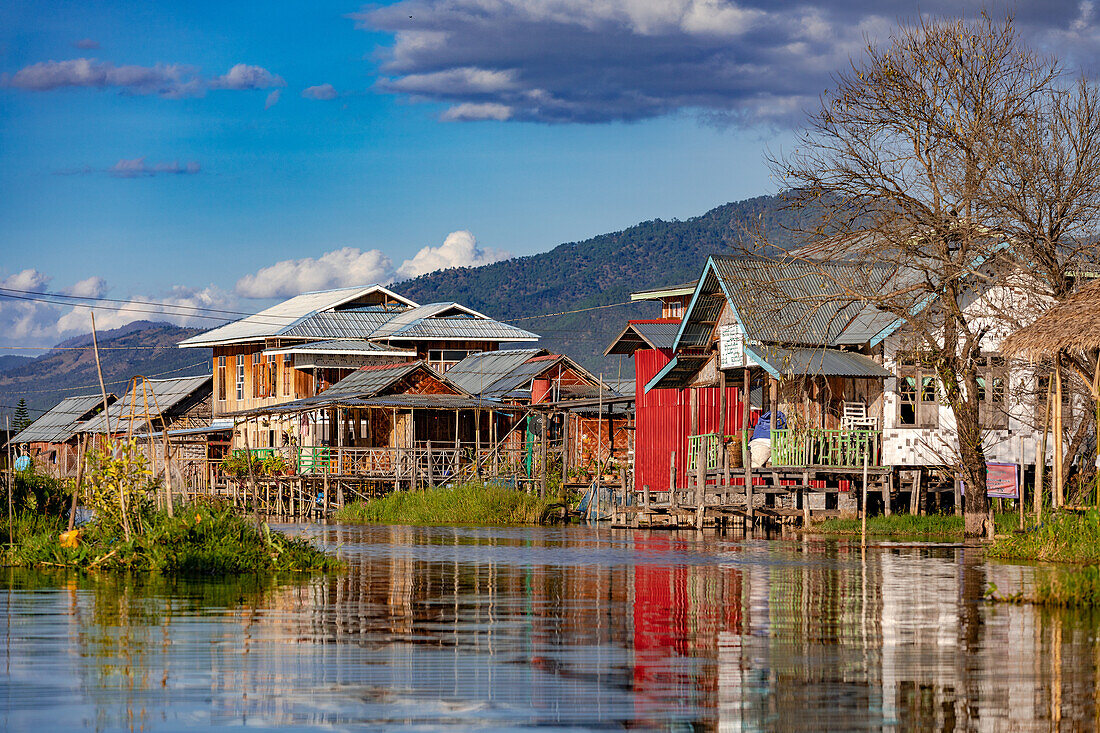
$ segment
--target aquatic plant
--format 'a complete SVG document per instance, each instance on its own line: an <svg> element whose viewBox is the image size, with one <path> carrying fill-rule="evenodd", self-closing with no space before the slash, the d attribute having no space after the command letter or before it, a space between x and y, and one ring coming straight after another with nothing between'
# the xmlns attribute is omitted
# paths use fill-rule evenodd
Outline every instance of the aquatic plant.
<svg viewBox="0 0 1100 733"><path fill-rule="evenodd" d="M867 517L867 531L869 535L888 536L941 536L948 537L961 536L963 532L963 518L952 515L935 514L931 515L894 514L889 517L882 516ZM806 533L840 535L861 535L861 520L855 519L831 518L805 529ZM1016 514L1004 513L995 516L998 532L1008 532L1015 528L1018 518Z"/></svg>
<svg viewBox="0 0 1100 733"><path fill-rule="evenodd" d="M350 504L338 511L333 517L340 521L367 523L442 525L464 524L479 525L532 525L541 523L550 509L562 503L560 497L548 495L546 499L498 484L473 481L451 488L435 488L424 491L398 491L381 498Z"/></svg>
<svg viewBox="0 0 1100 733"><path fill-rule="evenodd" d="M225 575L245 573L292 571L330 571L342 566L339 560L315 548L307 541L271 531L266 524L259 529L250 521L236 515L230 510L201 505L186 505L170 517L165 512L153 512L140 518L129 540L121 535L117 523L96 521L85 525L75 546L66 547L58 533L59 525L46 527L39 531L22 533L11 550L4 548L4 564L19 566L52 566L87 570L124 569L135 571L181 574Z"/></svg>
<svg viewBox="0 0 1100 733"><path fill-rule="evenodd" d="M1100 512L1091 509L1081 514L1073 512L1057 512L1047 515L1043 523L1024 533L1005 536L998 539L986 552L989 556L998 558L1051 561L1067 563L1100 563Z"/></svg>

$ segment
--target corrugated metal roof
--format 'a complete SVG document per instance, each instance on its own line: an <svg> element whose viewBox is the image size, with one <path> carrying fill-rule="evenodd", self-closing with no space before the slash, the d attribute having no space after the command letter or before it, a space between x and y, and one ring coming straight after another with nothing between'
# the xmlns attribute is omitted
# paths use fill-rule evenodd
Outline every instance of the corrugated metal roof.
<svg viewBox="0 0 1100 733"><path fill-rule="evenodd" d="M107 413L101 413L79 427L76 432L102 434L107 433L107 418L109 413L111 429L115 432L124 432L128 430L131 412L133 410L136 420L144 418L146 399L148 403L149 416L155 417L161 414L170 415L176 407L201 390L212 388L212 375L197 376L168 379L153 379L145 380L145 387L139 382L136 389L129 392L121 399L110 407ZM131 409L131 401L136 406Z"/></svg>
<svg viewBox="0 0 1100 733"><path fill-rule="evenodd" d="M379 292L413 306L414 302L378 285L366 287L354 287L304 293L277 304L258 313L226 325L184 340L179 345L183 347L199 347L225 343L259 340L277 335L297 321L319 311L330 310L354 301L373 292Z"/></svg>
<svg viewBox="0 0 1100 733"><path fill-rule="evenodd" d="M671 297L689 295L693 293L697 285L697 281L692 281L683 284L657 287L631 293L631 301L659 299L665 297Z"/></svg>
<svg viewBox="0 0 1100 733"><path fill-rule="evenodd" d="M65 442L73 436L83 419L102 405L103 399L100 394L69 397L64 399L11 439L11 443L16 444L37 442L54 443ZM108 404L117 398L112 394L108 394Z"/></svg>
<svg viewBox="0 0 1100 733"><path fill-rule="evenodd" d="M415 340L466 340L504 342L536 341L540 338L538 334L490 319L456 318L429 318L410 325L387 338L394 341Z"/></svg>
<svg viewBox="0 0 1100 733"><path fill-rule="evenodd" d="M649 348L654 349L672 349L680 324L679 319L648 320L629 321L626 327L605 351L605 355L618 354L632 355L637 349Z"/></svg>
<svg viewBox="0 0 1100 733"><path fill-rule="evenodd" d="M360 397L374 396L393 384L419 368L427 368L423 362L409 362L391 365L371 366L360 369L348 375L317 396L317 398L341 395L354 395Z"/></svg>
<svg viewBox="0 0 1100 733"><path fill-rule="evenodd" d="M352 309L340 311L324 311L310 314L285 327L275 335L286 338L296 338L326 340L337 339L367 339L394 316L396 311L376 309Z"/></svg>
<svg viewBox="0 0 1100 733"><path fill-rule="evenodd" d="M464 391L473 394L482 394L521 365L534 357L548 353L543 349L509 349L471 354L447 370L446 377Z"/></svg>
<svg viewBox="0 0 1100 733"><path fill-rule="evenodd" d="M365 354L375 356L415 356L417 351L408 349L399 349L359 339L336 339L276 348L266 349L262 352L266 355L291 354Z"/></svg>
<svg viewBox="0 0 1100 733"><path fill-rule="evenodd" d="M769 372L778 377L799 376L838 376L860 378L884 378L892 376L891 372L865 355L833 349L801 347L788 348L784 347L751 345L746 348L759 364L765 365Z"/></svg>
<svg viewBox="0 0 1100 733"><path fill-rule="evenodd" d="M818 346L837 344L849 326L859 319L859 330L863 330L868 319L873 319L865 304L859 301L853 292L872 292L885 283L890 274L890 268L853 263L835 262L809 263L791 260L776 263L744 258L711 257L714 272L737 311L750 339L755 341ZM697 334L692 332L688 345L700 345Z"/></svg>

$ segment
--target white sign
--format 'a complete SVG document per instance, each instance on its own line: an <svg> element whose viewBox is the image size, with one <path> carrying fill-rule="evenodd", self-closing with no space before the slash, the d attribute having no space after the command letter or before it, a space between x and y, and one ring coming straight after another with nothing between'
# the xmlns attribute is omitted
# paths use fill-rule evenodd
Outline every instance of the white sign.
<svg viewBox="0 0 1100 733"><path fill-rule="evenodd" d="M718 332L719 354L719 368L724 370L745 367L744 335L738 325L734 324L719 326Z"/></svg>

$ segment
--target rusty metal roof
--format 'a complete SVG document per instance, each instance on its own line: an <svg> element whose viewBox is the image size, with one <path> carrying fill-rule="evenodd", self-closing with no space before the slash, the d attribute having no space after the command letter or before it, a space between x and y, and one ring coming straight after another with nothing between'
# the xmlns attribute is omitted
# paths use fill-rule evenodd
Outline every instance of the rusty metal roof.
<svg viewBox="0 0 1100 733"><path fill-rule="evenodd" d="M156 417L163 414L167 417L192 398L198 398L203 390L212 391L212 375L195 376L166 379L153 379L145 380L145 387L139 382L136 389L129 392L105 412L102 412L79 427L76 432L102 434L107 433L107 419L109 415L112 433L124 432L128 430L132 412L135 420L144 420L147 401L149 416Z"/></svg>
<svg viewBox="0 0 1100 733"><path fill-rule="evenodd" d="M102 408L103 400L101 394L69 397L64 399L11 439L10 443L17 444L42 442L47 443L60 443L65 442L75 435L80 424L94 416L94 413ZM117 398L112 394L108 394L108 405Z"/></svg>

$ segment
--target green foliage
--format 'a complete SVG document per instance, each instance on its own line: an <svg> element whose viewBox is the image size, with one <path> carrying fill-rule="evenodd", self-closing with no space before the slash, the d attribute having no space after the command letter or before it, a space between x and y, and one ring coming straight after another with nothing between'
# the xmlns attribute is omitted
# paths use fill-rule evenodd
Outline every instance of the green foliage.
<svg viewBox="0 0 1100 733"><path fill-rule="evenodd" d="M154 511L157 485L152 479L152 474L146 466L145 458L134 440L107 443L103 448L88 452L85 484L90 506L95 512L98 524L108 529L121 528L126 520L133 529L139 527Z"/></svg>
<svg viewBox="0 0 1100 733"><path fill-rule="evenodd" d="M25 398L20 398L13 416L12 425L12 429L15 433L19 433L32 423L29 414Z"/></svg>
<svg viewBox="0 0 1100 733"><path fill-rule="evenodd" d="M221 462L221 470L240 481L249 479L251 463L251 471L256 477L282 475L288 472L289 467L284 457L279 453L271 453L262 456L254 451L236 450Z"/></svg>
<svg viewBox="0 0 1100 733"><path fill-rule="evenodd" d="M997 540L987 552L988 556L1006 559L1018 559L1052 561L1069 563L1092 564L1100 563L1100 514L1093 508L1083 514L1060 512L1049 515L1041 525L1023 534L1007 536Z"/></svg>
<svg viewBox="0 0 1100 733"><path fill-rule="evenodd" d="M471 482L452 488L437 488L424 491L399 491L382 498L350 504L337 512L334 518L340 521L368 523L436 525L532 525L540 523L549 507L561 501L559 497L545 499L497 484Z"/></svg>
<svg viewBox="0 0 1100 733"><path fill-rule="evenodd" d="M43 534L58 534L66 529L67 523L66 518L58 515L43 514L35 511L21 511L13 514L10 532L6 516L0 521L0 544L20 543L33 536Z"/></svg>
<svg viewBox="0 0 1100 733"><path fill-rule="evenodd" d="M71 493L65 483L57 479L36 473L33 464L24 471L15 472L12 495L13 513L34 513L66 518L70 510Z"/></svg>
<svg viewBox="0 0 1100 733"><path fill-rule="evenodd" d="M250 473L250 463L252 472L257 476L261 474L261 468L262 460L254 454L246 451L234 451L222 460L220 466L223 472L240 480L248 479Z"/></svg>
<svg viewBox="0 0 1100 733"><path fill-rule="evenodd" d="M63 548L58 537L59 524L21 525L14 551L6 555L6 564L20 566L57 566L88 570L123 569L132 571L190 575L224 575L292 571L331 571L342 567L337 559L316 549L306 540L288 537L263 525L263 530L227 509L215 509L200 505L187 505L171 517L160 511L142 517L140 529L127 543L113 525L94 522L87 526L77 547Z"/></svg>

